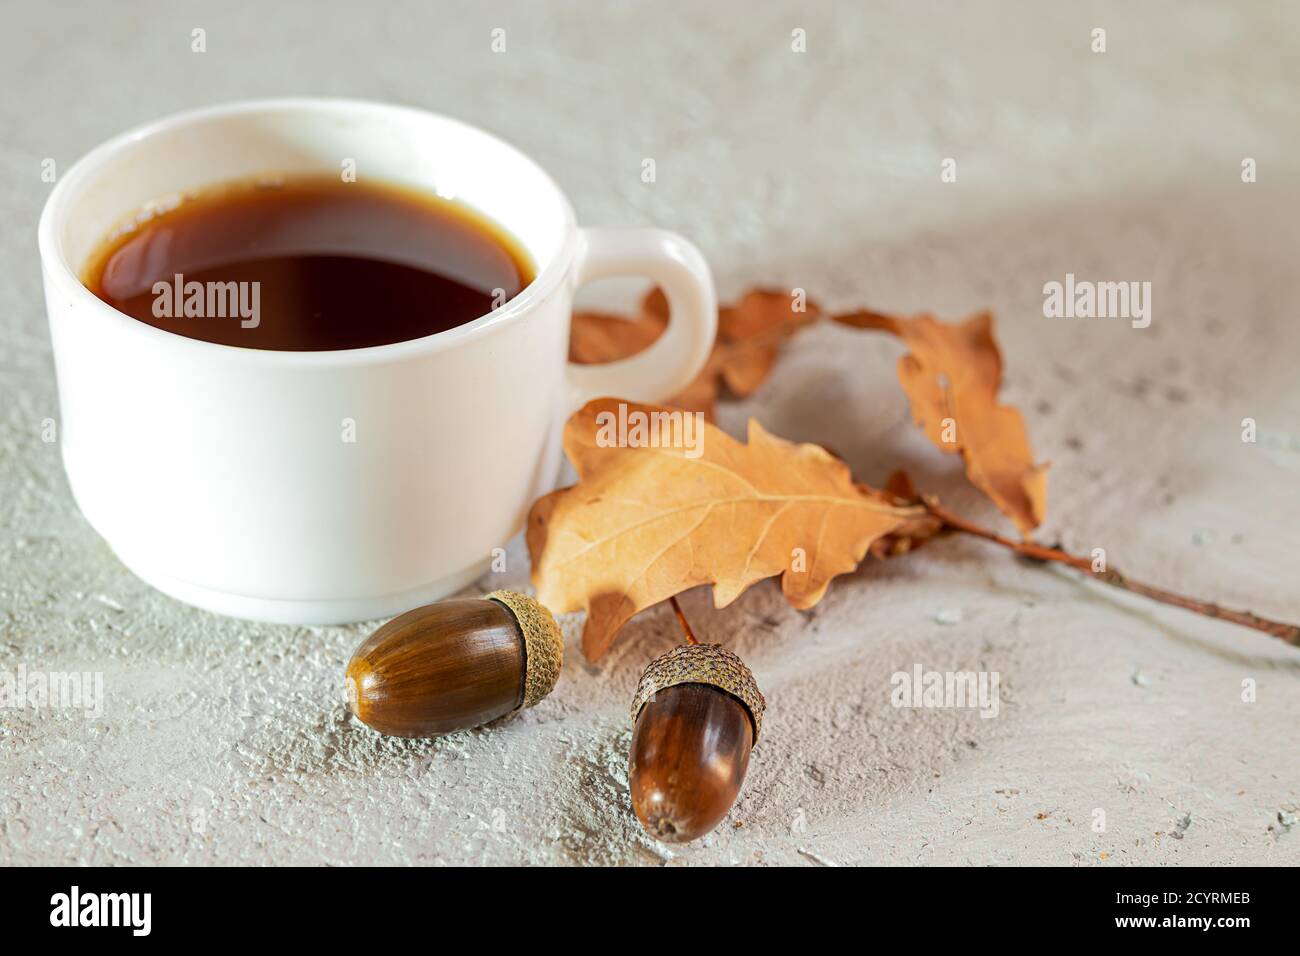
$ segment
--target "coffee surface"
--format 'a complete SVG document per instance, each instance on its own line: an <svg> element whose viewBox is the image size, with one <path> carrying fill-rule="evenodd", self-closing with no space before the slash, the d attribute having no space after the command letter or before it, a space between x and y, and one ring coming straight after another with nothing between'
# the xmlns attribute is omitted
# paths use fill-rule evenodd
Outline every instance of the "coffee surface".
<svg viewBox="0 0 1300 956"><path fill-rule="evenodd" d="M317 351L368 347L415 339L459 326L493 310L523 289L533 278L531 261L515 239L471 208L411 189L367 181L344 182L334 177L286 179L222 185L203 190L107 239L91 258L82 280L97 297L134 319L184 336L229 345L270 350Z"/></svg>

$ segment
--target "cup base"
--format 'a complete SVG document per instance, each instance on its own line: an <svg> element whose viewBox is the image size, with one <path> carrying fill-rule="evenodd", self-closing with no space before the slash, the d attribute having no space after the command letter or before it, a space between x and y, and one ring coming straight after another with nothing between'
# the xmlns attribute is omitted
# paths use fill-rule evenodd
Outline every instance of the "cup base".
<svg viewBox="0 0 1300 956"><path fill-rule="evenodd" d="M209 589L156 572L125 559L119 554L119 558L130 571L150 586L183 603L225 616L266 623L306 626L323 626L340 625L391 617L450 595L468 586L490 570L490 559L455 574L413 589L373 598L328 600L278 600L253 597Z"/></svg>

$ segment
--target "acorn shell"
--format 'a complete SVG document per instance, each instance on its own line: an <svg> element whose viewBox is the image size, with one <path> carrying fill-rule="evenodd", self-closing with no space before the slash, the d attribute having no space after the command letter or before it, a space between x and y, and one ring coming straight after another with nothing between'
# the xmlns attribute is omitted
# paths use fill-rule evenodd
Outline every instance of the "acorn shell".
<svg viewBox="0 0 1300 956"><path fill-rule="evenodd" d="M524 695L521 708L530 708L550 694L557 682L562 668L564 647L563 634L549 609L529 596L509 590L496 590L484 597L502 604L512 613L521 632L526 650L526 666Z"/></svg>
<svg viewBox="0 0 1300 956"><path fill-rule="evenodd" d="M497 591L480 600L445 600L414 609L387 622L358 647L347 667L347 693L349 706L358 719L382 733L408 737L431 737L477 726L539 702L554 688L562 664L563 638L551 614L535 600L514 592Z"/></svg>
<svg viewBox="0 0 1300 956"><path fill-rule="evenodd" d="M634 725L643 707L660 691L676 685L691 683L711 685L738 699L745 707L753 724L755 745L759 739L766 702L757 685L750 670L736 654L717 644L689 644L675 647L650 663L642 674L630 710L631 719Z"/></svg>

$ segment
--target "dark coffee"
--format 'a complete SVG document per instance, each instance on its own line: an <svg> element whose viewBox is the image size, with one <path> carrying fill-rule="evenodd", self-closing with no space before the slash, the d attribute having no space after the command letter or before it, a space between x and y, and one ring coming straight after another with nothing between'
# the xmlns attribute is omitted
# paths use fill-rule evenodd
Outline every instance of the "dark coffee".
<svg viewBox="0 0 1300 956"><path fill-rule="evenodd" d="M105 303L147 324L191 338L249 348L300 351L351 349L411 340L459 326L493 310L523 289L533 278L531 262L516 240L472 209L428 194L392 185L327 178L290 179L229 185L204 190L108 239L90 261L84 277L85 285Z"/></svg>

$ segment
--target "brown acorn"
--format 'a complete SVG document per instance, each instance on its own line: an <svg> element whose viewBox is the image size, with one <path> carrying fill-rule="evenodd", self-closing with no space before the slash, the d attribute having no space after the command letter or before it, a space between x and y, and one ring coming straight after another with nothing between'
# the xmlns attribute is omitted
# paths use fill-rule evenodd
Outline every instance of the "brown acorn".
<svg viewBox="0 0 1300 956"><path fill-rule="evenodd" d="M534 599L511 591L495 591L480 599L442 601L409 611L384 624L358 647L347 667L347 700L354 715L380 733L406 737L431 737L477 726L517 710L535 705L551 692L559 676L563 654L563 637L551 613Z"/></svg>
<svg viewBox="0 0 1300 956"><path fill-rule="evenodd" d="M634 730L629 759L629 782L633 807L646 832L664 842L688 842L709 833L725 818L740 792L752 748L759 735L765 703L748 667L735 654L720 646L694 643L676 647L652 662L643 673L631 709Z"/></svg>

